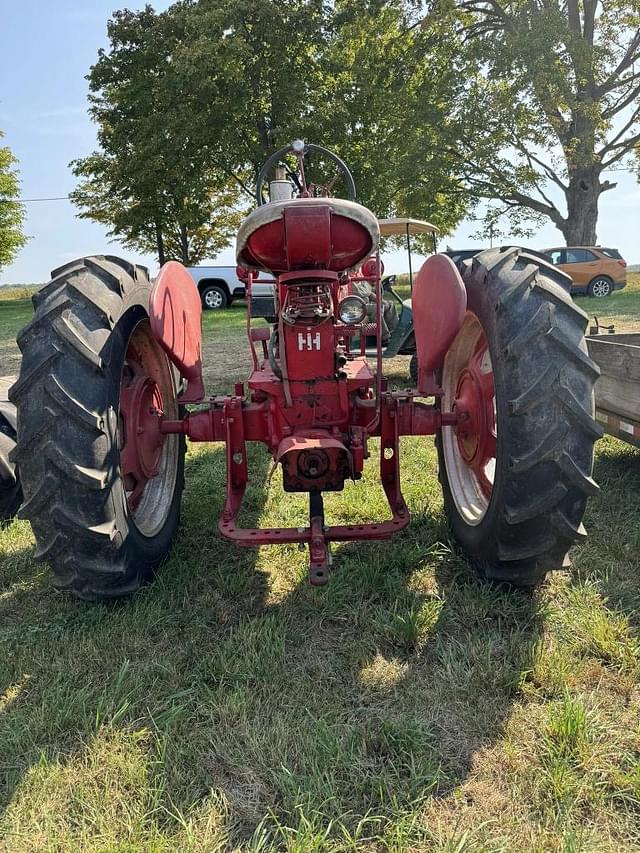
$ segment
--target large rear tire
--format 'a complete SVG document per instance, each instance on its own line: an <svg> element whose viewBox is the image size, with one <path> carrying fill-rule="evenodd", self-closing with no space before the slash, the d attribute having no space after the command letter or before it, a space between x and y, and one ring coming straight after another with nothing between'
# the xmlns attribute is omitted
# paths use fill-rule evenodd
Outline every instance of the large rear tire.
<svg viewBox="0 0 640 853"><path fill-rule="evenodd" d="M95 256L74 262L52 272L52 281L34 296L35 316L17 337L23 356L20 376L9 392L18 414L18 445L14 455L19 467L25 500L19 515L30 520L37 543L36 557L47 561L55 574L55 586L86 600L115 598L132 593L150 578L169 550L179 519L184 463L184 439L176 435L161 437L153 414L161 407L169 418L179 417L174 369L150 333L148 317L150 286L146 270L110 256ZM136 433L146 442L137 444Z"/></svg>
<svg viewBox="0 0 640 853"><path fill-rule="evenodd" d="M443 409L465 412L460 427L444 427L438 436L439 469L446 514L454 534L483 577L531 587L543 581L548 571L565 566L569 547L587 536L582 521L587 498L599 490L592 478L594 441L603 434L594 417L593 388L600 370L588 356L584 336L588 317L573 304L561 277L553 267L519 249L487 250L464 264L463 277L467 292L468 311L462 327L447 355L442 369Z"/></svg>

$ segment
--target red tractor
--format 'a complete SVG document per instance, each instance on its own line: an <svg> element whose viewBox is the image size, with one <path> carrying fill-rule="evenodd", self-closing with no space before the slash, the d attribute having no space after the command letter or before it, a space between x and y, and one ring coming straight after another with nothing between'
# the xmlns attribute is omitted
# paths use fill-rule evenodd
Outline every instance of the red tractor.
<svg viewBox="0 0 640 853"><path fill-rule="evenodd" d="M226 443L226 499L218 527L221 535L242 547L302 542L309 546L311 583L325 584L331 567L330 542L387 539L408 526L411 517L400 488L400 437L436 435L445 508L453 533L484 577L530 587L564 564L569 546L585 537L582 519L587 497L598 491L592 475L593 443L602 433L594 418L593 388L598 371L585 346L586 315L572 304L564 275L537 257L517 249L485 251L466 265L462 277L449 257L435 254L424 263L413 284L413 305L418 367L417 390L390 391L382 371L379 227L375 215L355 201L353 178L340 158L322 148L297 141L272 155L259 174L257 208L245 218L237 237L237 261L244 270L248 296L247 333L254 368L229 396L205 396L201 365L200 297L188 273L178 262L165 263L152 287L145 270L111 256L88 257L53 271L51 280L34 298L35 316L17 339L23 354L20 376L9 394L18 411L18 446L12 457L19 469L24 497L20 515L31 520L38 555L52 566L57 587L89 600L130 594L149 579L168 552L178 525L186 440ZM247 442L261 442L281 468L284 490L309 494L309 522L304 528L240 528L237 517L248 480ZM346 479L360 479L373 439L380 439L380 478L389 503L389 518L335 526L324 519L323 492L342 490ZM257 270L274 278L276 322L269 326L251 323L251 285ZM304 171L310 153L336 165L331 181L311 183ZM372 286L377 307L374 321L353 285L364 280ZM368 360L363 348L375 336L378 357ZM347 200L330 196L338 179L346 189Z"/></svg>

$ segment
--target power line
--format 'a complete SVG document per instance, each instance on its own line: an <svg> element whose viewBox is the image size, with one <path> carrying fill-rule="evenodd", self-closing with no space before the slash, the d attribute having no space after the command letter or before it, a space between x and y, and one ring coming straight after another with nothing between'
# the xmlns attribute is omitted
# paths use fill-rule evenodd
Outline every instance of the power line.
<svg viewBox="0 0 640 853"><path fill-rule="evenodd" d="M35 202L44 202L64 200L70 200L70 195L65 196L32 198L11 199L5 198L0 198L0 204L12 204L17 205Z"/></svg>
<svg viewBox="0 0 640 853"><path fill-rule="evenodd" d="M69 200L71 196L67 195L66 196L50 197L35 198L25 199L18 199L16 203L22 203L43 202L63 200Z"/></svg>

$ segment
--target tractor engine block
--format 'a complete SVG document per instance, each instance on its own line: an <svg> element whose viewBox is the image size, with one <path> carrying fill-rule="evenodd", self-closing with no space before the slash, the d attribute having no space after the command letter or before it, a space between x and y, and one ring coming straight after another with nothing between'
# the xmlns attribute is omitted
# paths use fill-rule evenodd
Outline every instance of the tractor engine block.
<svg viewBox="0 0 640 853"><path fill-rule="evenodd" d="M319 324L330 318L332 313L332 295L330 286L325 283L306 283L302 285L291 285L287 287L285 303L282 309L282 319L287 325L292 325L298 322L309 324Z"/></svg>

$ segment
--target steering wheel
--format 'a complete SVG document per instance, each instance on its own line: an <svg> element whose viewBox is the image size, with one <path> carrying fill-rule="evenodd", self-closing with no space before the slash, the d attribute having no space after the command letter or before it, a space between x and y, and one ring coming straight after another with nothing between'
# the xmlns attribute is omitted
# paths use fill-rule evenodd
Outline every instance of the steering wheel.
<svg viewBox="0 0 640 853"><path fill-rule="evenodd" d="M270 172L279 162L282 158L289 154L295 155L298 160L298 174L287 169L288 174L297 186L300 198L314 197L318 189L327 197L338 177L343 175L347 186L347 198L354 202L356 198L356 189L352 174L344 161L330 150L318 145L296 140L293 143L274 152L263 165L258 176L256 197L259 206L267 203L264 197L265 183ZM311 152L323 154L337 166L335 174L326 185L306 184L303 161L306 154Z"/></svg>

